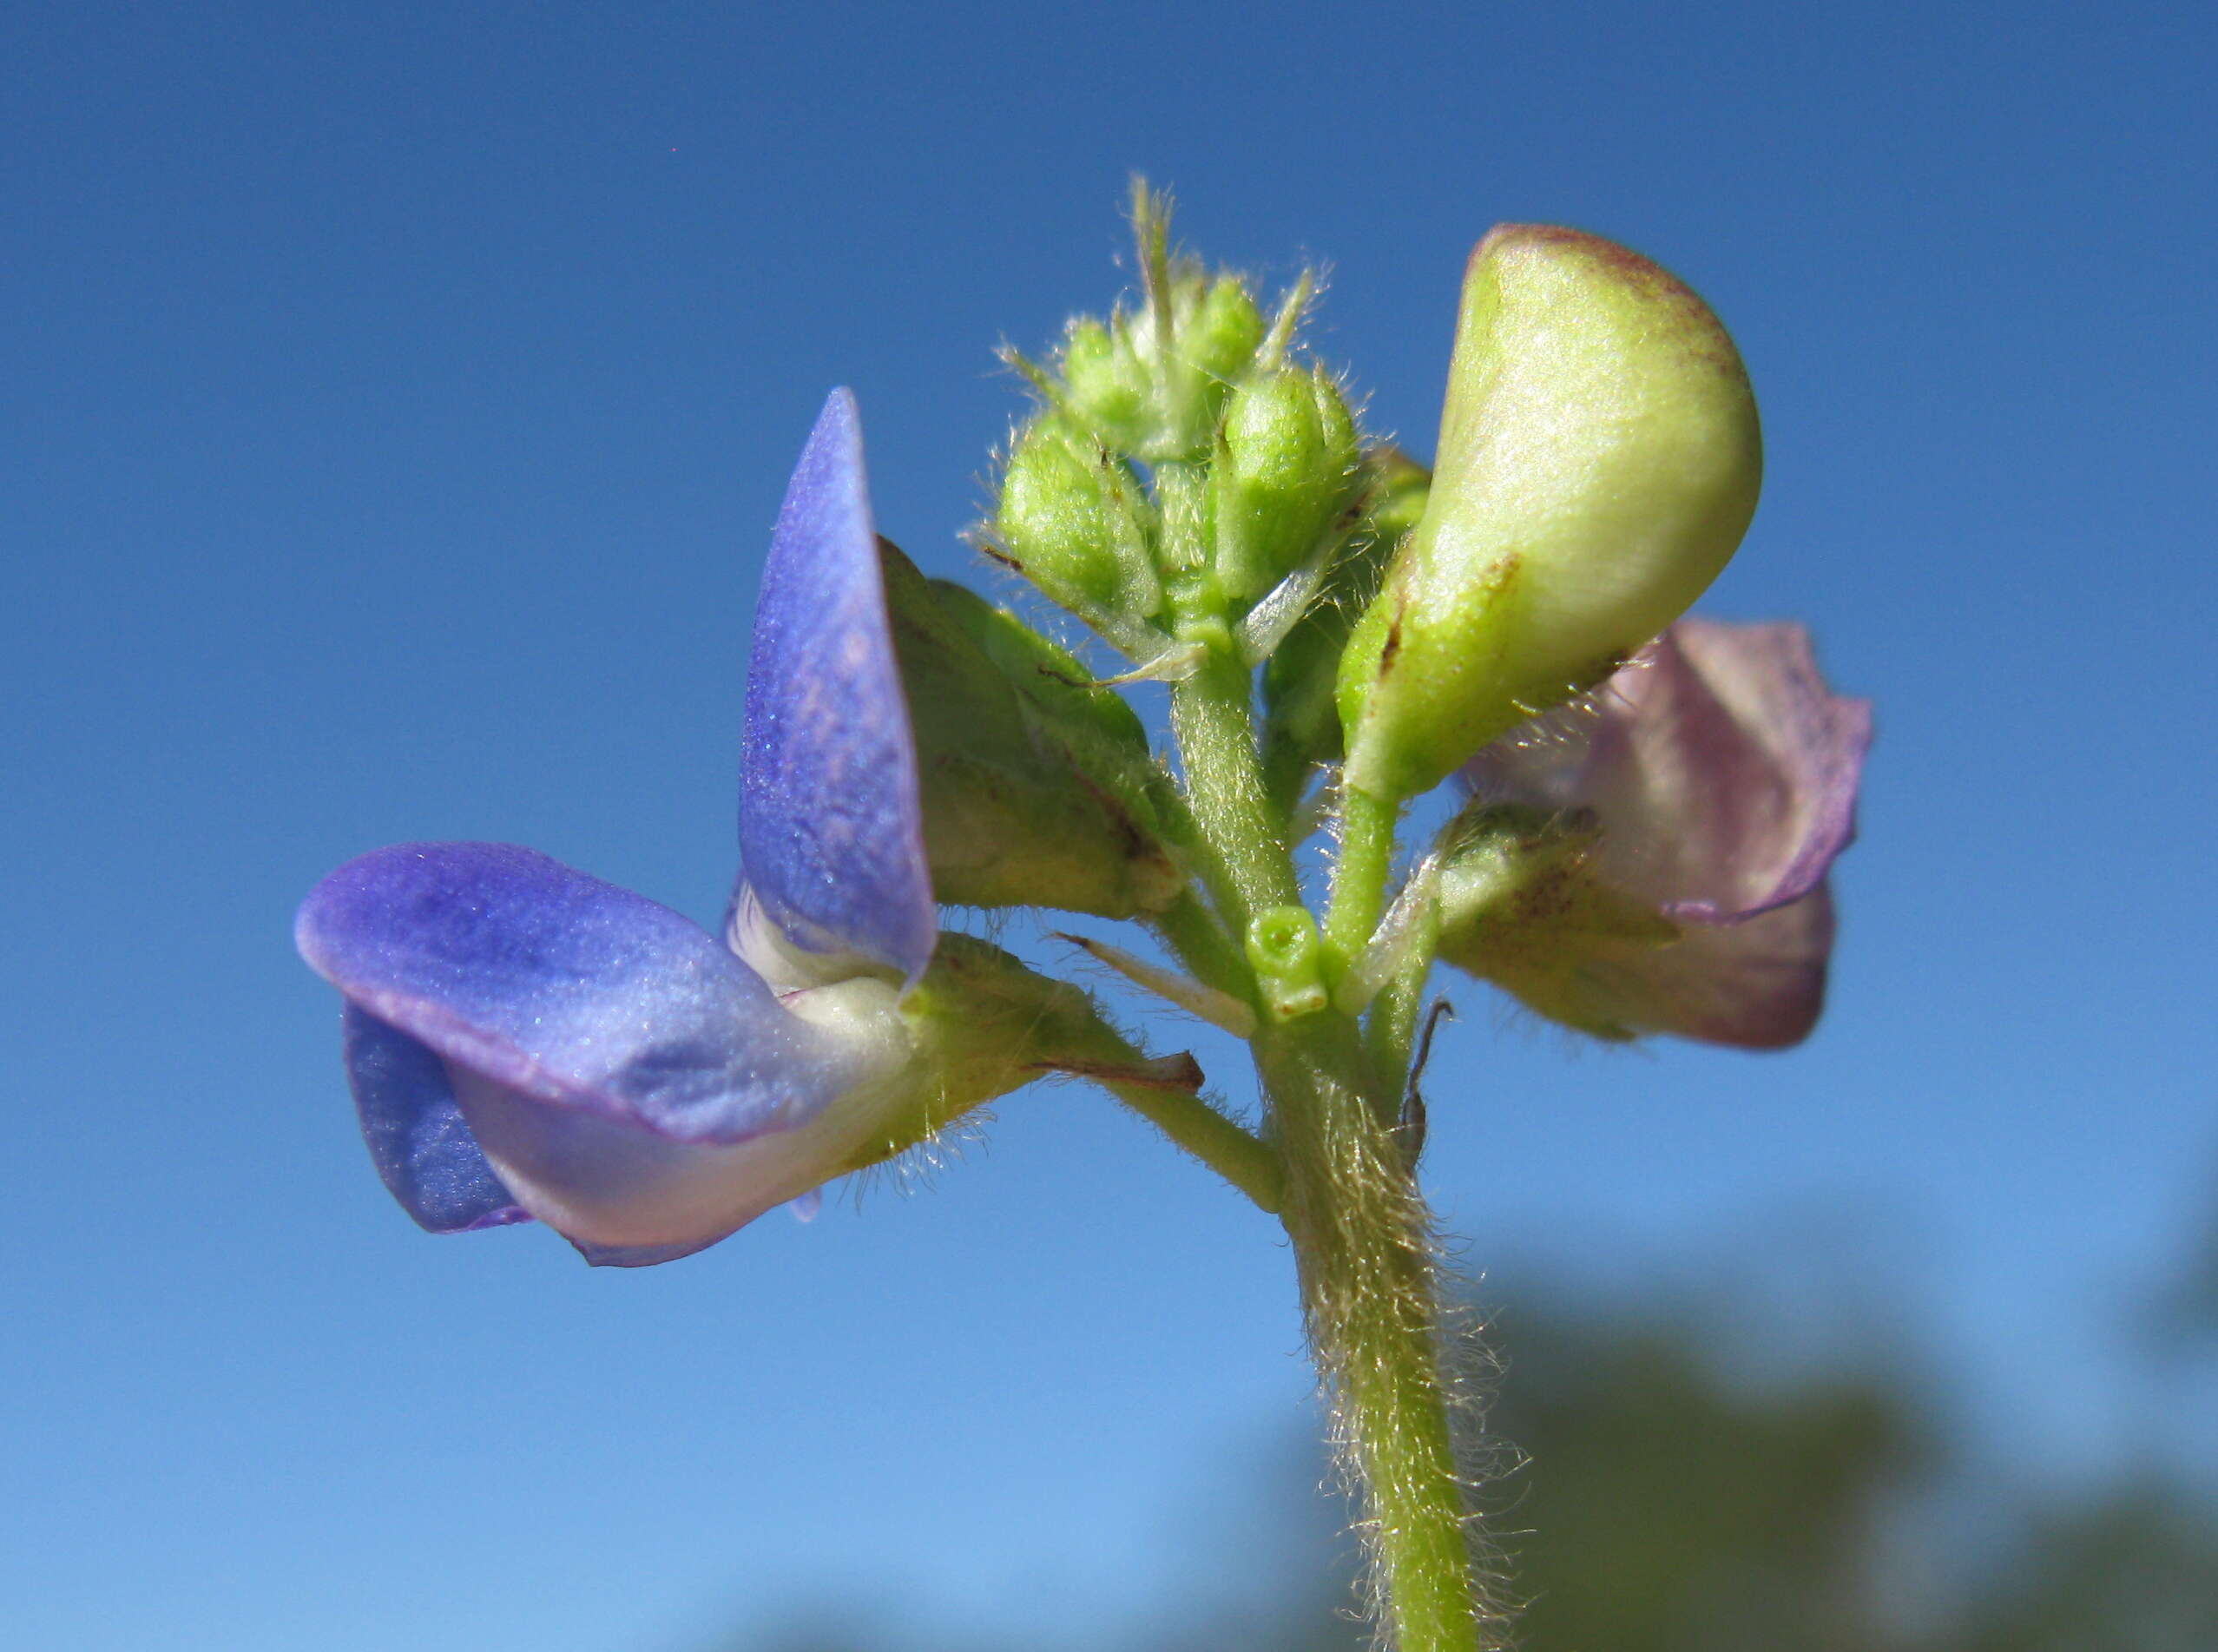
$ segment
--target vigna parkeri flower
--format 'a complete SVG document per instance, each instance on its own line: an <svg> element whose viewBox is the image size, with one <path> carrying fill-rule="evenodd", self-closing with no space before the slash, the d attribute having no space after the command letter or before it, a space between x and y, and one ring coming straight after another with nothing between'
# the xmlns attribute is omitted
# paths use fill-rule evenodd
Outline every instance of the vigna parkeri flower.
<svg viewBox="0 0 2218 1652"><path fill-rule="evenodd" d="M1064 616L1030 616L921 571L875 530L856 401L833 391L795 465L765 565L746 688L737 879L722 933L517 846L425 841L371 851L329 876L300 908L299 950L342 994L344 1061L372 1162L398 1201L425 1229L451 1234L536 1220L600 1265L642 1267L684 1258L836 1179L915 1149L984 1103L1051 1073L1096 1083L1285 1226L1320 1379L1361 1489L1382 1625L1405 1652L1476 1652L1504 1622L1475 1559L1422 1163L1419 1033L1443 960L1576 1033L1614 1042L1655 1033L1767 1050L1808 1037L1821 1009L1836 921L1828 871L1851 839L1870 708L1827 690L1802 629L1682 617L1734 554L1754 512L1762 463L1754 398L1732 339L1698 296L1637 253L1577 231L1506 226L1481 240L1467 270L1434 468L1366 434L1338 375L1302 352L1307 276L1267 312L1248 283L1173 252L1164 201L1136 190L1137 303L1073 323L1047 360L1008 357L1036 393L973 544ZM1253 1121L1209 1093L1191 1056L1137 1049L1082 988L941 921L943 907L1049 912L1135 926L1140 951L1094 935L1065 938L1143 991L1249 1042L1259 1083ZM1458 802L1429 844L1403 843L1412 801L1446 787ZM1156 751L1127 693L1166 693L1172 750ZM1313 889L1296 852L1326 826L1329 880ZM1122 656L1098 676L1082 654Z"/></svg>

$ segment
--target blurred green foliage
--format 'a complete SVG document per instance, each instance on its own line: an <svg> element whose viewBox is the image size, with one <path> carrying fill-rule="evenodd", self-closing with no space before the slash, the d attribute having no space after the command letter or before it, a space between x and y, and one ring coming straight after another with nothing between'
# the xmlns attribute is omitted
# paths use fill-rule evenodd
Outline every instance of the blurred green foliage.
<svg viewBox="0 0 2218 1652"><path fill-rule="evenodd" d="M1483 1340L1502 1358L1485 1412L1484 1448L1497 1462L1483 1497L1510 1595L1523 1603L1515 1643L1524 1652L2218 1652L2218 1486L2198 1481L2184 1461L2155 1447L2110 1481L2050 1502L1944 1432L1913 1362L1893 1357L1770 1359L1729 1328L1730 1307L1623 1310L1511 1303L1494 1313ZM1290 1451L1278 1474L1260 1474L1208 1517L1195 1573L1127 1629L1073 1631L1050 1647L1004 1636L931 1643L904 1637L897 1615L867 1627L820 1617L814 1627L727 1641L720 1652L1354 1652L1373 1643L1353 1608L1353 1547L1343 1507L1313 1491L1323 1472L1313 1458ZM2160 1323L2146 1343L2149 1379L2177 1412L2218 1402L2218 1230L2209 1247L2158 1294Z"/></svg>

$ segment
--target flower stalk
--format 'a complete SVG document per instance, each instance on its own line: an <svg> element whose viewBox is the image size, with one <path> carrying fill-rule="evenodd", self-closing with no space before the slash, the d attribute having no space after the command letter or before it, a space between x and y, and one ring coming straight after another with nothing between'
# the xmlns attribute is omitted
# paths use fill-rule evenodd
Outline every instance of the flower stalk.
<svg viewBox="0 0 2218 1652"><path fill-rule="evenodd" d="M1300 905L1284 819L1272 809L1264 787L1247 673L1221 657L1173 688L1174 721L1193 819L1212 846L1210 890L1228 923L1248 922L1260 1016L1253 1047L1284 1191L1279 1214L1293 1248L1306 1326L1351 1479L1360 1490L1373 1563L1375 1608L1401 1652L1478 1652L1494 1612L1481 1596L1470 1541L1471 1514L1456 1460L1452 1385L1445 1372L1430 1215L1416 1180L1414 1158L1397 1132L1418 990L1431 962L1428 934L1373 1009L1371 1040L1360 1021L1333 1008L1321 985L1303 1014L1273 992L1273 962L1297 950L1267 935L1275 923L1305 931L1313 951L1319 928ZM1390 807L1358 848L1368 857L1353 876L1372 884L1366 928L1375 925L1391 869L1395 813ZM1351 886L1346 859L1336 871L1335 892Z"/></svg>

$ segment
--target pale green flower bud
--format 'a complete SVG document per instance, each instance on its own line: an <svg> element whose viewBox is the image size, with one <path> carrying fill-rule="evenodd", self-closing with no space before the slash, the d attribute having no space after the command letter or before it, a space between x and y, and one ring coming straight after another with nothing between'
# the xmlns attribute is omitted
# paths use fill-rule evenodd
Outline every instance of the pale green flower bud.
<svg viewBox="0 0 2218 1652"><path fill-rule="evenodd" d="M1475 251L1467 273L1433 484L1424 518L1392 560L1381 594L1360 620L1341 661L1339 694L1350 786L1386 800L1425 792L1508 727L1601 681L1685 609L1713 580L1737 547L1754 510L1761 477L1761 441L1754 401L1734 343L1702 301L1669 273L1628 250L1578 231L1509 225L1492 231Z"/></svg>
<svg viewBox="0 0 2218 1652"><path fill-rule="evenodd" d="M1265 336L1266 323L1247 285L1236 276L1221 276L1208 284L1188 317L1183 318L1176 342L1177 355L1202 378L1201 397L1207 418L1212 420L1226 391L1247 368Z"/></svg>
<svg viewBox="0 0 2218 1652"><path fill-rule="evenodd" d="M1324 536L1348 503L1361 451L1353 418L1331 376L1321 366L1309 371L1281 367L1241 382L1227 405L1214 477L1217 492L1215 574L1221 589L1235 601L1254 602L1320 549Z"/></svg>
<svg viewBox="0 0 2218 1652"><path fill-rule="evenodd" d="M1162 596L1148 542L1148 505L1135 477L1091 437L1051 412L1039 418L1019 438L1005 474L996 529L1011 560L1046 596L1084 616L1098 612L1136 622L1158 610Z"/></svg>
<svg viewBox="0 0 2218 1652"><path fill-rule="evenodd" d="M1155 422L1150 373L1132 348L1131 338L1121 322L1113 328L1092 319L1081 319L1070 327L1062 361L1064 396L1070 412L1116 452L1136 453L1149 444Z"/></svg>

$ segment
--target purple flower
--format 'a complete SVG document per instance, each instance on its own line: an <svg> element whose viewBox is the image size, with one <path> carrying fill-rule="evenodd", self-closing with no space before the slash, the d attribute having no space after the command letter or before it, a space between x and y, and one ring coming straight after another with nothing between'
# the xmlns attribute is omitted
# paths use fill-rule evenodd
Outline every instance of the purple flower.
<svg viewBox="0 0 2218 1652"><path fill-rule="evenodd" d="M310 893L295 924L301 955L344 994L344 1054L366 1142L385 1185L420 1225L434 1232L468 1231L536 1217L560 1231L594 1264L645 1266L701 1250L762 1213L872 1157L944 1096L939 1077L919 1063L898 1001L929 964L939 931L920 821L915 758L885 613L856 406L845 389L827 400L790 483L766 567L747 692L740 839L745 869L727 945L675 912L520 847L482 843L424 843L379 849L338 870Z"/></svg>
<svg viewBox="0 0 2218 1652"><path fill-rule="evenodd" d="M1856 790L1872 730L1870 702L1832 694L1816 668L1806 629L1793 623L1739 625L1685 618L1612 679L1595 699L1591 721L1568 740L1530 727L1489 746L1464 773L1493 829L1445 873L1444 956L1491 979L1550 1017L1607 1037L1660 1031L1750 1048L1783 1048L1808 1036L1821 1008L1834 924L1826 871L1853 838Z"/></svg>

